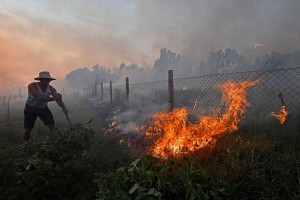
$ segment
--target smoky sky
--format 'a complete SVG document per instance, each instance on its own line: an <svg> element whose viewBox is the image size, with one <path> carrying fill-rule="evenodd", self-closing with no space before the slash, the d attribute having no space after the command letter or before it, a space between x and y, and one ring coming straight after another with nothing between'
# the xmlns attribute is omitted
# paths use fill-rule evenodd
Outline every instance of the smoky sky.
<svg viewBox="0 0 300 200"><path fill-rule="evenodd" d="M37 1L29 0L25 2L20 0L10 1L0 0L0 69L5 72L0 75L1 90L13 86L26 85L39 71L48 70L56 77L63 79L67 73L79 67L90 67L96 64L110 68L117 67L122 63L130 64L134 63L145 68L153 68L154 62L158 59L161 48L166 48L182 55L188 55L196 65L205 60L211 51L227 48L235 49L239 53L250 59L275 51L281 53L288 53L300 49L300 28L298 20L300 19L300 0L294 0L189 0L150 0L114 0L110 1L102 0L92 0L88 1L78 0L55 1L45 0Z"/></svg>
<svg viewBox="0 0 300 200"><path fill-rule="evenodd" d="M298 35L300 28L298 20L300 16L299 10L300 6L300 1L294 0L287 1L273 0L257 0L249 1L227 0L215 0L213 1L152 1L146 4L142 2L138 5L139 16L138 20L140 24L145 24L143 31L145 38L150 32L152 36L161 36L156 38L153 43L154 49L163 45L183 54L192 55L194 62L198 58L204 59L209 53L209 51L225 48L231 48L235 49L240 53L246 56L251 57L266 53L273 51L282 52L288 52L299 49L300 45L300 39ZM258 43L263 45L256 49L252 48L254 43Z"/></svg>

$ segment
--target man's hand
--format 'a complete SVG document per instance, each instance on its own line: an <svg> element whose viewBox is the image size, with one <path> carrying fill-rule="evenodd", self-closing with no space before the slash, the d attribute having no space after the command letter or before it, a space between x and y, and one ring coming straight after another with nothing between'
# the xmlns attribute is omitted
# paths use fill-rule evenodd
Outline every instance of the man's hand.
<svg viewBox="0 0 300 200"><path fill-rule="evenodd" d="M62 95L59 93L56 93L52 94L53 98L55 101L59 101L62 100Z"/></svg>

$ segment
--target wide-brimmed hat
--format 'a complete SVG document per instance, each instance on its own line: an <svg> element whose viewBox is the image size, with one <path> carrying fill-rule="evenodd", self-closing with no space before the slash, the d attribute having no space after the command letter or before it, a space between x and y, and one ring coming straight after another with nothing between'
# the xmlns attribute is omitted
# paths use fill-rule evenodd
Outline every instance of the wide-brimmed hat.
<svg viewBox="0 0 300 200"><path fill-rule="evenodd" d="M44 79L57 80L55 78L51 77L49 72L47 71L43 71L41 72L40 72L38 77L34 78L36 80Z"/></svg>

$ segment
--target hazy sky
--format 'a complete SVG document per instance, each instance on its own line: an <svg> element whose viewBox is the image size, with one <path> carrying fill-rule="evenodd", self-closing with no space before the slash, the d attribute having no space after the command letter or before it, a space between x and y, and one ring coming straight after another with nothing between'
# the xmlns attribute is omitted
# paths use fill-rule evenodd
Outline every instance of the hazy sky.
<svg viewBox="0 0 300 200"><path fill-rule="evenodd" d="M116 67L123 63L130 64L134 63L144 67L153 67L154 62L159 56L161 48L167 48L182 55L190 55L196 66L201 60L205 61L210 52L226 48L233 48L250 59L256 56L276 51L282 53L300 50L300 0L146 0L0 0L0 91L13 87L25 86L36 77L39 71L48 70L56 78L63 79L68 72L82 66L91 67L96 64L106 67Z"/></svg>

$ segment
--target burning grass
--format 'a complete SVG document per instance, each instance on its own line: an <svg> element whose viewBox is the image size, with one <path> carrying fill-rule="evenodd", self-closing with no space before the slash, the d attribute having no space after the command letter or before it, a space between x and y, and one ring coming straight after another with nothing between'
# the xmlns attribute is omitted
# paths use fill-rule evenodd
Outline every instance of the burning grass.
<svg viewBox="0 0 300 200"><path fill-rule="evenodd" d="M254 81L239 81L241 82L228 81L217 86L222 92L221 102L226 106L225 112L218 115L216 110L212 116L200 116L197 123L194 124L188 121L188 112L186 108L178 108L169 113L163 112L156 114L147 131L145 140L154 141L149 148L149 152L154 156L165 159L171 156L174 157L181 157L190 153L197 151L202 148L214 145L215 141L214 137L220 134L226 133L230 133L237 130L239 122L241 121L246 111L246 108L250 105L246 98L246 89L257 84L259 80Z"/></svg>
<svg viewBox="0 0 300 200"><path fill-rule="evenodd" d="M282 124L285 122L287 117L288 113L286 109L286 107L287 106L283 105L280 110L279 113L276 113L272 112L271 115L272 116L279 120L279 123Z"/></svg>

